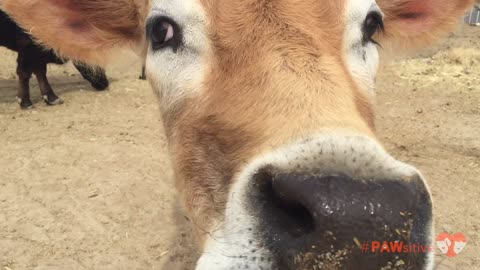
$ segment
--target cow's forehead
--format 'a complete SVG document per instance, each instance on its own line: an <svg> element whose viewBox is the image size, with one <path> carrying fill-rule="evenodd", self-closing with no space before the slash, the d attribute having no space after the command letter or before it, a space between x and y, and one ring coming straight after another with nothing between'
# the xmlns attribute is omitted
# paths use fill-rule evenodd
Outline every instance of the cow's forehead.
<svg viewBox="0 0 480 270"><path fill-rule="evenodd" d="M270 20L274 22L279 19L287 23L313 22L314 19L316 24L308 25L313 28L322 27L326 30L337 25L342 22L345 13L346 3L350 1L359 1L357 0L306 0L302 1L288 0L246 0L242 1L228 0L198 0L207 15L214 23L213 27L229 26L233 26L241 28L246 27L258 26L259 20L254 20L262 18L264 26ZM271 23L270 27L281 27L283 25ZM257 25L251 25L256 22ZM224 30L220 28L219 31Z"/></svg>
<svg viewBox="0 0 480 270"><path fill-rule="evenodd" d="M153 9L163 10L171 14L204 16L209 23L223 21L228 18L233 23L237 23L241 22L246 23L243 25L237 24L236 27L248 26L248 22L252 22L248 17L258 16L281 15L282 18L293 17L307 19L315 17L316 20L325 24L320 26L331 27L342 22L348 13L347 9L361 10L366 6L368 7L370 2L374 2L374 0L308 0L304 1L286 0L245 0L241 1L235 0L179 0L175 1L167 0L152 0L152 5ZM212 28L220 27L218 24L213 23ZM214 30L223 30L218 28Z"/></svg>
<svg viewBox="0 0 480 270"><path fill-rule="evenodd" d="M153 85L160 93L164 112L172 111L173 106L191 97L198 97L222 104L226 104L225 94L212 89L235 89L236 93L248 93L253 99L259 96L255 90L275 87L275 82L290 82L292 87L313 88L319 87L306 81L304 86L299 86L298 78L308 76L310 81L318 82L333 79L337 81L335 88L352 88L352 78L366 89L370 89L375 75L377 58L375 46L371 44L367 50L362 46L357 46L362 39L362 23L375 0L306 0L302 1L288 0L184 0L180 1L162 0L153 0L150 16L169 16L183 28L184 50L175 54L168 50L152 52L147 62L147 71L156 73L150 76ZM281 71L285 68L291 70L287 79ZM361 100L353 94L345 90L345 95ZM242 95L241 103L247 103L248 95ZM279 91L272 91L271 97L280 96ZM162 71L154 67L162 63ZM270 78L272 83L266 85L266 78ZM363 55L370 55L365 62ZM207 104L203 101L196 104Z"/></svg>

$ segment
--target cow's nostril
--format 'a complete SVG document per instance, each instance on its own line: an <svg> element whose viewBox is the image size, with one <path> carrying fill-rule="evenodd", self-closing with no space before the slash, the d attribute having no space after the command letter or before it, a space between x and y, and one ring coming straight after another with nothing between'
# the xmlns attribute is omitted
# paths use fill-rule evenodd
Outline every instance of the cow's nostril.
<svg viewBox="0 0 480 270"><path fill-rule="evenodd" d="M278 266L289 266L284 269L316 269L308 266L317 259L333 254L340 256L338 263L342 266L334 269L379 269L389 262L401 260L415 269L420 269L428 262L428 254L405 253L363 254L358 243L377 241L400 242L405 245L429 246L432 209L429 193L420 177L406 178L374 178L370 179L356 178L340 174L319 174L292 172L283 172L274 168L263 168L254 176L250 202L252 215L258 220L258 230L263 242L276 256ZM356 268L364 264L367 268Z"/></svg>
<svg viewBox="0 0 480 270"><path fill-rule="evenodd" d="M270 208L269 212L271 221L283 229L290 237L297 238L303 237L315 230L315 226L314 219L310 210L299 201L289 197L287 193L275 186L275 174L265 171L263 171L255 175L255 180L260 184L262 197L265 197L263 201L265 202L267 207Z"/></svg>

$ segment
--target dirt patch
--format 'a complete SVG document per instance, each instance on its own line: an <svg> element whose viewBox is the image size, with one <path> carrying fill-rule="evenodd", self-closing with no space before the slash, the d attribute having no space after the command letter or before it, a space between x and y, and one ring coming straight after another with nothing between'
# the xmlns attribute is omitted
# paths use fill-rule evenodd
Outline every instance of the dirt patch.
<svg viewBox="0 0 480 270"><path fill-rule="evenodd" d="M468 239L468 245L460 256L449 259L437 255L438 269L476 269L480 264L480 258L478 250L480 243L479 231L480 227L480 207L476 202L480 193L480 52L480 28L466 27L450 37L439 51L432 50L419 57L392 64L379 77L377 113L378 134L388 150L401 160L413 164L419 168L427 179L434 197L435 209L435 226L437 232L464 233Z"/></svg>
<svg viewBox="0 0 480 270"><path fill-rule="evenodd" d="M128 72L111 73L112 84L108 92L94 92L71 66L52 66L48 75L55 90L66 102L63 106L48 107L41 103L37 85L32 86L32 99L37 109L30 111L20 111L15 101L16 83L14 54L2 49L0 55L0 140L3 144L0 150L0 269L192 269L197 254L191 240L187 222L176 206L172 175L163 131L155 98L147 83L137 80L140 67ZM437 232L463 232L470 242L458 258L448 259L438 255L439 269L473 269L480 264L479 246L480 206L476 203L480 193L480 45L480 28L467 28L451 36L439 52L430 51L421 57L395 63L386 68L379 78L377 113L378 134L388 150L400 159L418 166L428 179L434 196Z"/></svg>

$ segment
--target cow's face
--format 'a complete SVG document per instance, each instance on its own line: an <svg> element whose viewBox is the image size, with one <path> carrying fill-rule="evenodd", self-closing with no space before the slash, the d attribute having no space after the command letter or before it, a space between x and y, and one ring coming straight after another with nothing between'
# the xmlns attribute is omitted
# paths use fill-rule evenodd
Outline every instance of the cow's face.
<svg viewBox="0 0 480 270"><path fill-rule="evenodd" d="M375 269L404 264L413 269L425 269L431 266L431 254L362 254L362 243L369 241L397 241L427 245L431 242L432 212L431 197L423 178L415 168L397 161L384 151L375 138L372 112L373 86L379 62L379 43L387 50L423 46L447 31L471 1L464 0L308 0L304 1L284 0L154 0L150 6L141 1L115 0L43 1L52 10L51 17L31 12L41 1L19 2L4 0L6 8L28 28L43 20L52 24L32 32L59 50L86 60L99 59L98 51L108 51L112 44L148 44L147 73L154 90L158 93L175 169L177 186L196 231L203 254L198 264L198 269ZM61 40L49 30L56 28L77 41ZM69 13L68 19L57 19L65 14Z"/></svg>

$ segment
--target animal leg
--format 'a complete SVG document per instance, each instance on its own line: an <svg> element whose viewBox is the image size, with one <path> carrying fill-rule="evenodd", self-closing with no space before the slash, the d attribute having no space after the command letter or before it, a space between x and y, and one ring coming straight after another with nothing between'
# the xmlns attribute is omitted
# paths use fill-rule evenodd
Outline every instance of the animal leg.
<svg viewBox="0 0 480 270"><path fill-rule="evenodd" d="M17 97L19 105L23 109L33 109L33 104L30 98L30 94L29 83L32 73L32 71L25 65L24 56L20 52L17 59L17 73L19 80L19 86L17 92Z"/></svg>
<svg viewBox="0 0 480 270"><path fill-rule="evenodd" d="M41 93L43 99L47 105L58 105L63 104L63 100L56 95L50 85L47 78L47 64L43 64L35 68L34 72L36 76L39 86Z"/></svg>
<svg viewBox="0 0 480 270"><path fill-rule="evenodd" d="M145 66L142 66L141 75L139 77L140 80L144 80L148 79L146 77L145 69Z"/></svg>

